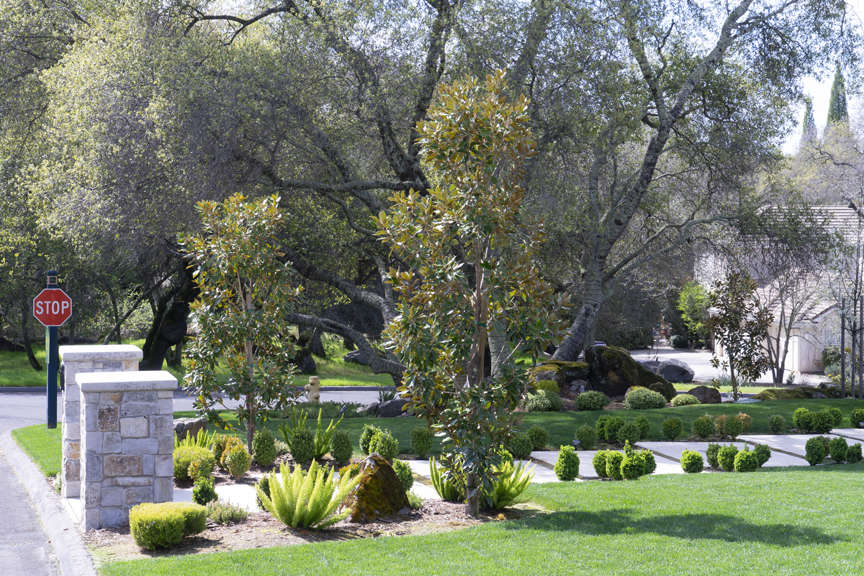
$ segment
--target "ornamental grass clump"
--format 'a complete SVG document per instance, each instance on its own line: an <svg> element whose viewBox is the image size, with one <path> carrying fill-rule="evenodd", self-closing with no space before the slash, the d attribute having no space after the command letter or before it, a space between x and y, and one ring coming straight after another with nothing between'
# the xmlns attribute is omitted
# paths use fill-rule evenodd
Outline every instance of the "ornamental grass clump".
<svg viewBox="0 0 864 576"><path fill-rule="evenodd" d="M570 481L575 480L578 476L580 463L578 454L573 446L561 446L558 457L554 466L554 471L559 481Z"/></svg>
<svg viewBox="0 0 864 576"><path fill-rule="evenodd" d="M361 475L353 476L345 475L336 480L334 469L320 466L314 460L307 473L299 466L295 465L292 472L284 462L280 467L281 482L274 473L270 473L267 477L269 495L258 486L257 496L265 510L291 528L302 528L323 529L344 519L350 512L346 510L340 511L344 498L360 481Z"/></svg>
<svg viewBox="0 0 864 576"><path fill-rule="evenodd" d="M523 492L529 485L534 476L534 466L529 467L522 463L514 464L513 460L505 455L499 465L493 468L494 475L491 487L483 495L483 507L492 510L496 510L504 508L521 501Z"/></svg>
<svg viewBox="0 0 864 576"><path fill-rule="evenodd" d="M443 464L440 468L436 459L432 457L429 461L430 465L430 477L434 488L440 497L444 500L450 502L462 502L465 498L465 491L464 482L450 469L453 467Z"/></svg>

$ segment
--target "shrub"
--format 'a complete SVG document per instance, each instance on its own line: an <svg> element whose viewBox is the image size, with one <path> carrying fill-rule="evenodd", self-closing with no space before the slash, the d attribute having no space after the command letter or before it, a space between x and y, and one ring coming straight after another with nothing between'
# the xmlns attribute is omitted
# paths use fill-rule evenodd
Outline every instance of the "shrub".
<svg viewBox="0 0 864 576"><path fill-rule="evenodd" d="M749 450L738 451L735 456L733 466L735 472L749 472L754 471L759 468L759 463L758 458L755 453Z"/></svg>
<svg viewBox="0 0 864 576"><path fill-rule="evenodd" d="M465 487L463 482L450 470L442 466L440 469L435 458L430 458L430 476L433 486L438 494L444 501L453 502L464 502L465 498Z"/></svg>
<svg viewBox="0 0 864 576"><path fill-rule="evenodd" d="M597 452L594 456L592 460L592 464L594 468L596 474L601 478L607 478L606 457L610 451L602 450Z"/></svg>
<svg viewBox="0 0 864 576"><path fill-rule="evenodd" d="M671 406L676 407L700 404L698 398L690 394L677 394L671 401Z"/></svg>
<svg viewBox="0 0 864 576"><path fill-rule="evenodd" d="M493 468L494 476L490 489L483 497L484 508L495 510L503 508L519 501L521 495L528 486L533 478L533 465L530 469L521 464L514 465L512 459L507 458L500 465Z"/></svg>
<svg viewBox="0 0 864 576"><path fill-rule="evenodd" d="M681 458L681 466L685 473L698 473L702 472L704 465L703 459L700 453L692 450L683 450Z"/></svg>
<svg viewBox="0 0 864 576"><path fill-rule="evenodd" d="M577 429L575 437L579 442L579 448L585 450L590 450L594 448L596 444L597 436L595 428L586 424L581 426Z"/></svg>
<svg viewBox="0 0 864 576"><path fill-rule="evenodd" d="M722 446L718 444L709 444L706 451L706 457L710 467L714 469L720 469L719 459L718 458L720 450Z"/></svg>
<svg viewBox="0 0 864 576"><path fill-rule="evenodd" d="M514 458L522 460L529 458L533 447L530 437L526 434L519 431L515 431L507 442L507 450L512 454Z"/></svg>
<svg viewBox="0 0 864 576"><path fill-rule="evenodd" d="M245 521L248 517L247 511L240 507L226 502L211 501L206 505L208 519L217 524L224 525L228 525Z"/></svg>
<svg viewBox="0 0 864 576"><path fill-rule="evenodd" d="M611 417L606 422L604 428L604 438L607 443L612 443L616 442L619 429L626 424L624 420L618 417Z"/></svg>
<svg viewBox="0 0 864 576"><path fill-rule="evenodd" d="M581 411L593 411L602 410L609 402L609 398L603 392L597 391L586 391L579 394L576 399L577 409Z"/></svg>
<svg viewBox="0 0 864 576"><path fill-rule="evenodd" d="M264 474L256 483L256 504L261 510L265 510L264 509L263 503L258 495L258 491L261 491L269 497L270 496L268 475ZM344 470L340 470L340 474L344 474Z"/></svg>
<svg viewBox="0 0 864 576"><path fill-rule="evenodd" d="M330 453L333 460L339 464L344 464L349 462L351 458L353 450L349 435L344 431L338 430L331 436Z"/></svg>
<svg viewBox="0 0 864 576"><path fill-rule="evenodd" d="M749 414L741 412L737 415L737 419L741 422L741 433L747 434L752 428L752 418Z"/></svg>
<svg viewBox="0 0 864 576"><path fill-rule="evenodd" d="M671 336L669 340L673 348L680 349L689 348L689 339L685 336L676 334Z"/></svg>
<svg viewBox="0 0 864 576"><path fill-rule="evenodd" d="M661 394L667 402L671 402L672 399L677 396L678 393L673 384L663 379L653 382L648 385L649 389Z"/></svg>
<svg viewBox="0 0 864 576"><path fill-rule="evenodd" d="M843 421L843 417L842 413L840 409L835 407L826 409L831 414L833 427L837 427L841 426Z"/></svg>
<svg viewBox="0 0 864 576"><path fill-rule="evenodd" d="M755 447L753 451L757 458L758 464L760 468L770 459L771 453L770 448L766 445L759 444Z"/></svg>
<svg viewBox="0 0 864 576"><path fill-rule="evenodd" d="M620 463L620 474L623 479L630 480L634 480L645 474L645 463L643 459L634 452L627 454L625 454Z"/></svg>
<svg viewBox="0 0 864 576"><path fill-rule="evenodd" d="M209 478L203 478L196 481L193 487L193 501L200 505L206 505L210 502L218 499L218 496L215 490L213 480Z"/></svg>
<svg viewBox="0 0 864 576"><path fill-rule="evenodd" d="M535 387L538 390L543 390L560 394L560 389L557 381L553 380L541 380L536 382Z"/></svg>
<svg viewBox="0 0 864 576"><path fill-rule="evenodd" d="M724 446L719 450L717 457L720 468L725 471L730 472L734 470L734 466L735 458L738 452L738 448L732 445Z"/></svg>
<svg viewBox="0 0 864 576"><path fill-rule="evenodd" d="M595 422L595 429L598 439L605 442L605 433L607 424L614 418L608 415L601 415Z"/></svg>
<svg viewBox="0 0 864 576"><path fill-rule="evenodd" d="M548 433L545 429L538 426L532 426L527 433L532 443L533 450L541 450L545 448L548 442Z"/></svg>
<svg viewBox="0 0 864 576"><path fill-rule="evenodd" d="M238 446L233 446L226 451L223 455L225 466L229 473L234 478L242 478L250 468L251 460L251 456L243 445Z"/></svg>
<svg viewBox="0 0 864 576"><path fill-rule="evenodd" d="M671 441L673 441L680 437L683 427L682 422L679 418L670 417L665 420L663 424L663 433L665 438Z"/></svg>
<svg viewBox="0 0 864 576"><path fill-rule="evenodd" d="M293 432L289 439L290 453L295 462L302 464L306 464L314 459L315 448L314 441L314 434L310 431L305 429L301 429Z"/></svg>
<svg viewBox="0 0 864 576"><path fill-rule="evenodd" d="M733 439L741 434L742 430L742 421L736 416L728 418L725 424L725 431L727 436Z"/></svg>
<svg viewBox="0 0 864 576"><path fill-rule="evenodd" d="M337 420L331 419L325 429L322 421L323 409L319 407L313 441L314 447L314 459L322 459L330 449L332 438L337 429L338 425L343 421L344 414L340 415Z"/></svg>
<svg viewBox="0 0 864 576"><path fill-rule="evenodd" d="M409 464L406 462L399 460L393 460L392 465L393 469L400 481L403 488L406 493L410 490L414 482L413 474Z"/></svg>
<svg viewBox="0 0 864 576"><path fill-rule="evenodd" d="M525 403L525 409L530 412L559 411L563 409L563 403L557 393L546 390L539 390L533 394L528 394Z"/></svg>
<svg viewBox="0 0 864 576"><path fill-rule="evenodd" d="M627 391L624 402L625 407L632 410L651 409L656 409L665 407L666 403L665 397L660 393L644 388L634 387Z"/></svg>
<svg viewBox="0 0 864 576"><path fill-rule="evenodd" d="M813 437L808 440L805 445L805 458L811 466L814 466L821 463L825 457L825 445L821 437Z"/></svg>
<svg viewBox="0 0 864 576"><path fill-rule="evenodd" d="M335 479L334 469L327 467L320 467L317 461L313 461L307 473L297 464L291 472L285 462L280 466L281 482L274 473L268 474L269 495L259 488L257 494L265 510L291 528L325 528L345 518L351 511L338 512L345 497L359 482L363 475L340 475L339 480Z"/></svg>
<svg viewBox="0 0 864 576"><path fill-rule="evenodd" d="M554 467L554 471L557 478L561 481L572 481L578 477L580 460L574 446L561 446L559 454Z"/></svg>
<svg viewBox="0 0 864 576"><path fill-rule="evenodd" d="M826 410L819 410L821 411L811 412L811 430L818 434L825 434L830 433L834 426L834 418L830 411Z"/></svg>
<svg viewBox="0 0 864 576"><path fill-rule="evenodd" d="M694 420L692 426L692 431L695 436L703 439L712 436L715 432L715 425L711 416L706 414Z"/></svg>
<svg viewBox="0 0 864 576"><path fill-rule="evenodd" d="M653 453L647 450L640 450L636 452L637 457L643 461L644 474L652 474L656 469L656 461L654 457Z"/></svg>
<svg viewBox="0 0 864 576"><path fill-rule="evenodd" d="M222 470L227 470L225 457L228 451L230 451L233 447L238 446L245 447L244 443L239 437L233 436L225 436L224 440L221 445L221 449L219 457L216 460ZM214 458L215 456L215 451L217 447L217 441L214 441Z"/></svg>
<svg viewBox="0 0 864 576"><path fill-rule="evenodd" d="M636 423L631 421L626 423L618 429L616 437L617 441L621 444L625 444L627 442L634 444L640 440L641 432L639 427Z"/></svg>
<svg viewBox="0 0 864 576"><path fill-rule="evenodd" d="M614 480L622 480L621 469L621 463L624 457L622 453L615 451L607 451L606 458L606 476Z"/></svg>
<svg viewBox="0 0 864 576"><path fill-rule="evenodd" d="M215 467L215 459L210 451L206 450L200 452L194 456L189 465L188 470L188 477L194 481L202 479L210 479Z"/></svg>
<svg viewBox="0 0 864 576"><path fill-rule="evenodd" d="M852 427L856 428L860 428L864 422L864 408L856 408L851 411L850 416L850 423Z"/></svg>
<svg viewBox="0 0 864 576"><path fill-rule="evenodd" d="M422 509L423 501L421 497L412 492L407 492L406 495L408 499L409 503L409 507L413 510L419 510L421 507Z"/></svg>
<svg viewBox="0 0 864 576"><path fill-rule="evenodd" d="M799 407L793 412L793 425L798 429L805 432L808 432L812 430L813 415L807 408Z"/></svg>
<svg viewBox="0 0 864 576"><path fill-rule="evenodd" d="M836 437L829 440L829 449L828 451L831 459L837 463L841 463L845 461L847 457L848 446L846 440L840 437Z"/></svg>
<svg viewBox="0 0 864 576"><path fill-rule="evenodd" d="M411 430L410 434L412 451L421 459L425 459L431 449L432 437L432 431L427 427L416 427Z"/></svg>
<svg viewBox="0 0 864 576"><path fill-rule="evenodd" d="M193 462L197 462L193 470L197 477L209 477L212 472L215 465L215 460L211 451L206 448L191 446L180 446L174 450L173 456L174 470L174 478L179 481L189 480L191 477L189 469Z"/></svg>
<svg viewBox="0 0 864 576"><path fill-rule="evenodd" d="M359 441L359 445L362 452L366 455L370 454L369 444L371 443L372 439L376 433L382 430L376 426L369 424L365 424L362 429Z"/></svg>
<svg viewBox="0 0 864 576"><path fill-rule="evenodd" d="M387 460L391 461L399 455L399 441L393 436L389 430L382 430L374 435L369 445L370 453L378 453Z"/></svg>
<svg viewBox="0 0 864 576"><path fill-rule="evenodd" d="M846 460L850 463L856 463L862 461L862 451L861 444L854 444L847 447Z"/></svg>
<svg viewBox="0 0 864 576"><path fill-rule="evenodd" d="M211 449L215 435L210 433L205 428L201 428L194 437L191 432L187 432L184 438L179 439L176 432L174 434L174 449L178 448L182 446L186 446L201 447Z"/></svg>
<svg viewBox="0 0 864 576"><path fill-rule="evenodd" d="M230 439L235 437L225 434L216 434L212 437L211 448L216 462L221 464L221 459L222 453Z"/></svg>
<svg viewBox="0 0 864 576"><path fill-rule="evenodd" d="M772 433L777 434L783 434L786 430L786 422L785 418L781 415L772 415L769 420L769 427Z"/></svg>
<svg viewBox="0 0 864 576"><path fill-rule="evenodd" d="M154 550L160 548L168 548L180 543L183 537L203 531L206 525L206 508L195 503L165 502L156 504L152 503L144 503L132 507L129 512L130 531L137 545L146 550Z"/></svg>
<svg viewBox="0 0 864 576"><path fill-rule="evenodd" d="M262 467L271 467L276 457L275 441L271 432L265 428L256 432L253 438L252 449L253 460Z"/></svg>
<svg viewBox="0 0 864 576"><path fill-rule="evenodd" d="M715 431L718 436L723 437L727 435L727 422L729 418L726 414L720 414L714 418Z"/></svg>
<svg viewBox="0 0 864 576"><path fill-rule="evenodd" d="M275 449L278 457L279 456L285 455L290 453L290 448L288 444L282 440L276 439L274 443Z"/></svg>
<svg viewBox="0 0 864 576"><path fill-rule="evenodd" d="M639 439L642 440L648 437L650 430L650 422L644 415L640 415L632 421L638 426L640 433Z"/></svg>

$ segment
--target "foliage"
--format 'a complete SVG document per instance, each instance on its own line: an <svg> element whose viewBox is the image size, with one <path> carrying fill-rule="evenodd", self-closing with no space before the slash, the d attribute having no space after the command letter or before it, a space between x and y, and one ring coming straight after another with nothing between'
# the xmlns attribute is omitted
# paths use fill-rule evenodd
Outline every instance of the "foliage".
<svg viewBox="0 0 864 576"><path fill-rule="evenodd" d="M805 432L810 432L813 428L813 413L805 407L800 407L793 412L793 425L798 429Z"/></svg>
<svg viewBox="0 0 864 576"><path fill-rule="evenodd" d="M632 451L630 453L626 453L622 459L620 465L620 474L622 479L627 480L634 480L645 474L644 461Z"/></svg>
<svg viewBox="0 0 864 576"><path fill-rule="evenodd" d="M716 470L720 470L719 457L719 452L722 446L718 444L709 444L706 451L706 457L710 467Z"/></svg>
<svg viewBox="0 0 864 576"><path fill-rule="evenodd" d="M811 428L808 430L820 434L825 434L830 433L834 426L834 417L830 411L826 410L820 410L815 412L811 412Z"/></svg>
<svg viewBox="0 0 864 576"><path fill-rule="evenodd" d="M690 394L678 394L670 402L672 407L676 407L683 406L700 404L700 401L694 396Z"/></svg>
<svg viewBox="0 0 864 576"><path fill-rule="evenodd" d="M190 446L183 446L174 450L173 457L175 479L182 481L190 479L195 479L190 474L190 467L194 462L197 463L195 467L199 477L209 477L215 465L215 460L211 452L207 448Z"/></svg>
<svg viewBox="0 0 864 576"><path fill-rule="evenodd" d="M614 443L617 439L618 429L626 423L622 418L618 417L604 415L597 419L595 425L597 432L597 436L609 443Z"/></svg>
<svg viewBox="0 0 864 576"><path fill-rule="evenodd" d="M760 467L758 456L753 451L747 450L737 452L734 458L733 467L735 472L749 472L754 471Z"/></svg>
<svg viewBox="0 0 864 576"><path fill-rule="evenodd" d="M331 440L335 431L343 419L342 415L336 420L331 419L325 429L322 424L322 409L319 408L314 436L314 457L317 459L323 458L330 449L331 445Z"/></svg>
<svg viewBox="0 0 864 576"><path fill-rule="evenodd" d="M610 401L608 397L603 392L590 390L581 393L577 396L576 400L577 410L602 410Z"/></svg>
<svg viewBox="0 0 864 576"><path fill-rule="evenodd" d="M579 456L573 446L561 446L558 457L554 466L554 471L559 481L571 481L578 478L579 470Z"/></svg>
<svg viewBox="0 0 864 576"><path fill-rule="evenodd" d="M814 437L809 439L808 439L805 445L805 458L811 466L814 466L821 463L824 459L826 455L825 443L821 437Z"/></svg>
<svg viewBox="0 0 864 576"><path fill-rule="evenodd" d="M735 415L732 415L726 419L724 429L725 435L733 439L740 435L742 432L743 427L742 420ZM719 432L721 427L718 424L717 428ZM720 418L718 415L718 421Z"/></svg>
<svg viewBox="0 0 864 576"><path fill-rule="evenodd" d="M427 427L423 426L421 427L416 427L411 429L411 447L414 454L420 459L425 459L431 449L432 437L432 431Z"/></svg>
<svg viewBox="0 0 864 576"><path fill-rule="evenodd" d="M459 456L466 475L468 497L473 514L479 512L480 492L491 487L498 458L496 451L512 428L525 376L510 359L523 350L538 355L553 334L552 289L541 279L537 256L543 229L538 225L525 226L525 214L520 213L524 164L533 151L527 100L521 97L511 102L505 97L505 74L496 72L482 84L469 79L438 88L438 102L429 108L426 120L418 124L424 164L432 176L433 186L428 191L393 194L391 212L378 214L378 234L410 268L391 269L388 280L401 295L399 312L386 331L405 364L405 390L411 399L412 409L444 431L444 450ZM492 361L491 374L485 374L485 352L488 344ZM455 259L454 250L465 256Z"/></svg>
<svg viewBox="0 0 864 576"><path fill-rule="evenodd" d="M837 463L843 463L847 458L848 445L845 439L838 437L834 437L829 441L828 452L832 460Z"/></svg>
<svg viewBox="0 0 864 576"><path fill-rule="evenodd" d="M689 348L689 340L685 335L675 334L670 337L670 344L676 349L682 349Z"/></svg>
<svg viewBox="0 0 864 576"><path fill-rule="evenodd" d="M680 462L685 473L698 473L702 472L704 465L703 459L700 453L692 450L684 450L682 453Z"/></svg>
<svg viewBox="0 0 864 576"><path fill-rule="evenodd" d="M740 421L741 425L741 432L745 434L749 433L752 428L752 417L746 413L741 412L735 417Z"/></svg>
<svg viewBox="0 0 864 576"><path fill-rule="evenodd" d="M206 506L209 502L217 500L218 496L215 490L213 480L210 478L203 478L196 481L193 486L193 501L199 505Z"/></svg>
<svg viewBox="0 0 864 576"><path fill-rule="evenodd" d="M359 441L359 445L362 452L367 455L370 454L370 444L374 436L378 433L382 431L379 427L369 424L364 424Z"/></svg>
<svg viewBox="0 0 864 576"><path fill-rule="evenodd" d="M862 451L861 444L851 444L847 449L846 455L846 459L850 464L859 463L862 459Z"/></svg>
<svg viewBox="0 0 864 576"><path fill-rule="evenodd" d="M663 435L667 440L674 441L680 436L683 430L683 425L681 420L677 418L671 417L664 420L663 425Z"/></svg>
<svg viewBox="0 0 864 576"><path fill-rule="evenodd" d="M739 451L738 448L733 445L728 445L720 448L718 452L717 457L719 468L726 472L730 472L734 470L735 458Z"/></svg>
<svg viewBox="0 0 864 576"><path fill-rule="evenodd" d="M349 436L347 432L339 430L334 432L331 438L330 453L335 462L342 464L349 462L353 452L352 444Z"/></svg>
<svg viewBox="0 0 864 576"><path fill-rule="evenodd" d="M638 415L633 421L638 427L640 432L639 437L640 441L646 439L650 433L651 428L649 420L643 415Z"/></svg>
<svg viewBox="0 0 864 576"><path fill-rule="evenodd" d="M543 450L548 443L548 433L545 428L537 426L533 426L528 429L527 433L532 443L533 450Z"/></svg>
<svg viewBox="0 0 864 576"><path fill-rule="evenodd" d="M694 281L687 283L682 287L677 304L682 319L689 332L690 340L694 342L707 340L708 334L707 326L708 320L708 310L710 306L709 294L702 285Z"/></svg>
<svg viewBox="0 0 864 576"><path fill-rule="evenodd" d="M855 428L861 428L864 421L864 408L855 408L850 413L850 424Z"/></svg>
<svg viewBox="0 0 864 576"><path fill-rule="evenodd" d="M596 474L601 478L608 478L606 462L607 455L610 451L605 450L601 450L596 452L592 460L592 464L594 468Z"/></svg>
<svg viewBox="0 0 864 576"><path fill-rule="evenodd" d="M399 479L402 486L405 492L409 492L414 482L413 474L409 464L401 460L394 459L392 462L393 469Z"/></svg>
<svg viewBox="0 0 864 576"><path fill-rule="evenodd" d="M227 449L223 456L224 466L229 473L234 478L242 478L248 471L250 467L252 459L245 446L241 445L237 445Z"/></svg>
<svg viewBox="0 0 864 576"><path fill-rule="evenodd" d="M845 81L839 61L836 67L831 89L826 129L827 130L838 124L848 124L848 107L846 95Z"/></svg>
<svg viewBox="0 0 864 576"><path fill-rule="evenodd" d="M169 548L180 543L184 537L198 533L204 530L206 521L206 508L197 504L173 502L166 502L157 504L149 503L140 504L132 507L129 512L130 531L137 545L146 550L155 550L159 548Z"/></svg>
<svg viewBox="0 0 864 576"><path fill-rule="evenodd" d="M646 388L634 387L626 392L624 403L625 407L632 410L651 409L663 408L666 404L666 399L662 394Z"/></svg>
<svg viewBox="0 0 864 576"><path fill-rule="evenodd" d="M557 381L553 380L538 380L535 385L536 390L543 390L554 393L560 395L560 388Z"/></svg>
<svg viewBox="0 0 864 576"><path fill-rule="evenodd" d="M311 431L304 429L296 431L289 437L285 437L285 429L280 429L286 442L289 446L291 455L296 463L305 464L313 460L315 453L314 436Z"/></svg>
<svg viewBox="0 0 864 576"><path fill-rule="evenodd" d="M533 467L528 468L523 463L515 464L512 459L503 458L500 464L494 467L495 476L491 488L483 494L483 504L485 509L496 510L504 508L522 500L522 494L529 485L534 476Z"/></svg>
<svg viewBox="0 0 864 576"><path fill-rule="evenodd" d="M264 510L263 503L258 495L258 491L260 490L269 497L269 482L268 475L264 474L256 483L256 503L259 509ZM344 474L344 470L339 472Z"/></svg>
<svg viewBox="0 0 864 576"><path fill-rule="evenodd" d="M753 451L756 456L758 462L758 466L761 467L770 460L771 454L770 448L766 445L762 444L757 444Z"/></svg>
<svg viewBox="0 0 864 576"><path fill-rule="evenodd" d="M536 393L528 394L525 401L525 409L530 412L559 411L563 409L563 404L558 394L554 392L546 390L538 390Z"/></svg>
<svg viewBox="0 0 864 576"><path fill-rule="evenodd" d="M515 430L507 441L506 448L512 454L514 458L522 460L528 459L533 448L533 443L530 437L525 433Z"/></svg>
<svg viewBox="0 0 864 576"><path fill-rule="evenodd" d="M222 455L226 448L241 441L235 436L224 434L217 434L219 433L213 435L212 452L217 463L221 466Z"/></svg>
<svg viewBox="0 0 864 576"><path fill-rule="evenodd" d="M256 432L253 441L252 450L253 460L261 466L268 467L272 465L275 460L276 456L275 440L272 434L268 429L265 428Z"/></svg>
<svg viewBox="0 0 864 576"><path fill-rule="evenodd" d="M464 486L457 475L452 472L452 466L450 465L439 467L437 459L433 458L430 461L430 477L434 488L439 496L444 500L450 502L461 502L465 500L465 490Z"/></svg>
<svg viewBox="0 0 864 576"><path fill-rule="evenodd" d="M392 462L399 454L399 443L389 430L380 430L374 434L369 444L370 453L377 453L384 457L388 462Z"/></svg>
<svg viewBox="0 0 864 576"><path fill-rule="evenodd" d="M418 510L422 507L423 503L423 499L419 496L413 492L407 492L406 495L409 503L409 507L413 510Z"/></svg>
<svg viewBox="0 0 864 576"><path fill-rule="evenodd" d="M607 477L613 480L622 480L623 478L621 472L621 466L624 456L622 453L610 450L606 452L605 462L606 464L606 477Z"/></svg>
<svg viewBox="0 0 864 576"><path fill-rule="evenodd" d="M207 518L214 523L222 525L229 525L245 521L248 517L248 512L244 509L231 503L215 501L211 501L206 505L207 511Z"/></svg>
<svg viewBox="0 0 864 576"><path fill-rule="evenodd" d="M785 432L786 428L786 422L785 418L781 415L775 415L770 416L769 423L769 428L773 434L781 434Z"/></svg>
<svg viewBox="0 0 864 576"><path fill-rule="evenodd" d="M764 346L764 342L768 335L768 329L773 319L771 312L763 307L756 295L757 283L744 273L732 271L728 273L725 279L719 283L710 296L710 305L718 311L709 318L708 326L716 341L722 347L726 360L715 356L711 360L714 366L729 370L733 399L738 400L739 377L749 381L756 381L771 365Z"/></svg>
<svg viewBox="0 0 864 576"><path fill-rule="evenodd" d="M579 443L579 448L583 450L591 450L595 447L597 439L597 433L595 428L587 424L583 424L576 429L575 437Z"/></svg>
<svg viewBox="0 0 864 576"><path fill-rule="evenodd" d="M843 417L842 413L840 409L835 407L826 409L831 416L832 422L832 427L837 427L841 426L843 421Z"/></svg>
<svg viewBox="0 0 864 576"><path fill-rule="evenodd" d="M693 434L699 438L704 439L712 436L715 432L715 421L707 414L693 421L692 429Z"/></svg>
<svg viewBox="0 0 864 576"><path fill-rule="evenodd" d="M637 457L641 459L643 463L644 473L647 474L652 474L656 469L656 461L652 452L648 450L640 450L635 453Z"/></svg>
<svg viewBox="0 0 864 576"><path fill-rule="evenodd" d="M216 435L209 432L204 428L202 427L194 437L189 431L182 440L177 438L176 431L174 435L174 448L176 449L180 447L197 447L211 449Z"/></svg>
<svg viewBox="0 0 864 576"><path fill-rule="evenodd" d="M291 528L304 528L323 529L345 518L349 512L339 510L346 495L359 483L361 476L352 477L345 475L336 480L333 468L321 467L314 460L307 473L297 464L292 470L284 463L280 466L281 482L274 473L268 474L269 495L258 487L257 495L265 510Z"/></svg>
<svg viewBox="0 0 864 576"><path fill-rule="evenodd" d="M635 422L629 421L618 429L616 437L618 443L623 444L627 443L634 444L640 440L641 436L641 431L639 426Z"/></svg>

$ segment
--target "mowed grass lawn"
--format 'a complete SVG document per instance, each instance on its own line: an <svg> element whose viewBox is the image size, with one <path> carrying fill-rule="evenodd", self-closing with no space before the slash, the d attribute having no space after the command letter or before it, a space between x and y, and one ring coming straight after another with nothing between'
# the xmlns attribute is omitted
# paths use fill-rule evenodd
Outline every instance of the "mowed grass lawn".
<svg viewBox="0 0 864 576"><path fill-rule="evenodd" d="M44 423L16 429L10 433L16 442L37 465L44 475L51 476L58 474L62 464L61 444L62 440L60 424L54 429L48 429Z"/></svg>
<svg viewBox="0 0 864 576"><path fill-rule="evenodd" d="M861 537L864 514L859 505L864 464L797 469L765 470L747 474L727 473L647 477L631 482L557 483L531 486L527 496L546 511L525 513L520 519L490 522L478 527L436 535L380 538L221 553L167 557L103 565L100 572L107 576L191 575L236 576L331 574L336 575L561 575L721 575L744 574L856 576L864 571Z"/></svg>

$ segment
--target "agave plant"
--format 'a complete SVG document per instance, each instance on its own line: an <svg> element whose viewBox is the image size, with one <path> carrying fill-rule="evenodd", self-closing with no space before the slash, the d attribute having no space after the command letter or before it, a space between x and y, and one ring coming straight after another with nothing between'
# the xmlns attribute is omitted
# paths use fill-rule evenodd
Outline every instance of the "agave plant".
<svg viewBox="0 0 864 576"><path fill-rule="evenodd" d="M430 474L433 485L436 491L443 500L451 502L461 502L465 500L465 495L464 488L453 476L448 470L439 467L435 457L429 459L430 467Z"/></svg>
<svg viewBox="0 0 864 576"><path fill-rule="evenodd" d="M269 490L263 490L260 484L256 487L258 498L263 508L285 524L293 528L308 528L323 529L343 519L349 514L349 510L339 511L345 496L361 481L362 475L358 475L353 478L346 474L336 480L333 469L319 466L314 460L307 473L299 466L295 466L292 472L284 462L280 468L281 482L273 472L266 477Z"/></svg>
<svg viewBox="0 0 864 576"><path fill-rule="evenodd" d="M494 480L490 489L485 495L485 506L490 509L500 509L516 503L523 492L530 483L534 476L534 467L527 468L521 463L514 465L513 460L505 458L501 464L494 468Z"/></svg>

